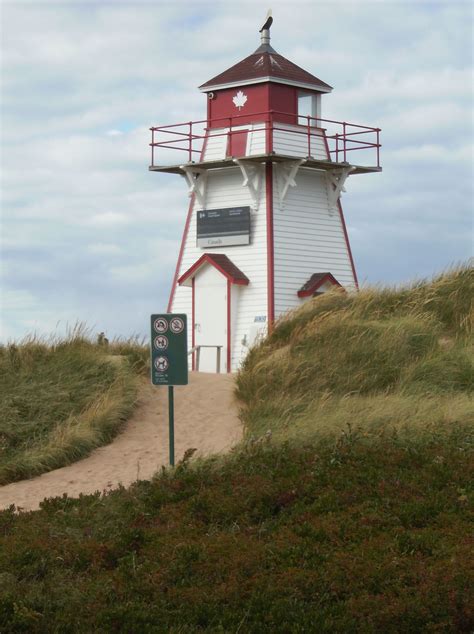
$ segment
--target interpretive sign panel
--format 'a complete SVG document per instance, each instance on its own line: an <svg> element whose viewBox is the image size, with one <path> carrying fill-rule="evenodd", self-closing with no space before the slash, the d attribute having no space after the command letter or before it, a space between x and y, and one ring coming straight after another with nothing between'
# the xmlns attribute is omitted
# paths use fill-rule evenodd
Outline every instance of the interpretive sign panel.
<svg viewBox="0 0 474 634"><path fill-rule="evenodd" d="M187 316L183 314L152 314L151 319L151 377L153 385L188 385L187 334Z"/></svg>
<svg viewBox="0 0 474 634"><path fill-rule="evenodd" d="M197 246L203 248L237 245L246 245L250 243L250 207L238 207L231 208L208 210L201 210L197 212Z"/></svg>

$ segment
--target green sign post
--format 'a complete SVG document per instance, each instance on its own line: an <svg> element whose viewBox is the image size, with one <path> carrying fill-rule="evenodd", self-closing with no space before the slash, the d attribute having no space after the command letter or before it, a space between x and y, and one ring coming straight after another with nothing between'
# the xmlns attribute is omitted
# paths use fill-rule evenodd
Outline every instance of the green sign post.
<svg viewBox="0 0 474 634"><path fill-rule="evenodd" d="M174 385L188 385L187 332L187 316L183 314L152 314L151 319L151 376L152 384L157 386L164 385L168 386L169 422L169 453L171 466L175 465L174 452Z"/></svg>

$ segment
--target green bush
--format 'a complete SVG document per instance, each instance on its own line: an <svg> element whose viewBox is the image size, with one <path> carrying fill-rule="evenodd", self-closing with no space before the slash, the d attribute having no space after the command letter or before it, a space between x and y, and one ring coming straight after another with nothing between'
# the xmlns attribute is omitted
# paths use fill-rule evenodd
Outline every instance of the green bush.
<svg viewBox="0 0 474 634"><path fill-rule="evenodd" d="M472 440L468 428L412 436L409 432L365 437L348 431L335 438L297 445L250 442L224 460L215 458L157 475L153 481L137 483L130 488L73 499L65 497L45 501L40 512L16 514L13 509L0 514L0 630L9 632L108 631L232 632L341 631L375 632L426 631L470 631L474 625L473 568L467 536L472 518L473 461L466 450Z"/></svg>

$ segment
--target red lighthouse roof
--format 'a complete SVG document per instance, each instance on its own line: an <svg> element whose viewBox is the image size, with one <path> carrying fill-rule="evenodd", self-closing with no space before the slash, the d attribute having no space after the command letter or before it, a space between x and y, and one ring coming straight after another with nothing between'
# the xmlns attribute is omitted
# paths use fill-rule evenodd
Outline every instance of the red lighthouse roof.
<svg viewBox="0 0 474 634"><path fill-rule="evenodd" d="M203 92L208 92L217 89L271 81L272 82L287 84L322 92L330 92L332 87L276 52L269 44L269 29L262 32L262 44L255 52L233 66L198 87Z"/></svg>

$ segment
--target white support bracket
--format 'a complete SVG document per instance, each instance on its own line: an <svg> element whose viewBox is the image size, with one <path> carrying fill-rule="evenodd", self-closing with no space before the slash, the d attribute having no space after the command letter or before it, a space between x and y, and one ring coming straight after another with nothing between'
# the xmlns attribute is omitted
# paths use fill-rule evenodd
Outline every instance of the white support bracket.
<svg viewBox="0 0 474 634"><path fill-rule="evenodd" d="M333 170L326 173L329 185L328 190L328 195L330 210L333 210L337 206L337 202L342 192L346 192L344 185L347 178L355 168L352 165L342 170Z"/></svg>
<svg viewBox="0 0 474 634"><path fill-rule="evenodd" d="M251 165L240 159L234 158L234 163L236 163L240 169L243 177L242 186L247 187L252 198L253 204L253 208L255 211L258 209L263 179L263 170L261 164Z"/></svg>
<svg viewBox="0 0 474 634"><path fill-rule="evenodd" d="M181 165L180 167L183 171L189 185L189 190L188 194L190 197L194 194L199 203L203 209L205 208L207 188L208 171L203 169L186 165Z"/></svg>
<svg viewBox="0 0 474 634"><path fill-rule="evenodd" d="M294 161L290 161L283 163L275 164L274 168L276 168L277 182L279 197L280 207L284 209L284 203L289 187L295 187L296 183L295 179L298 171L302 164L306 162L307 158L303 158Z"/></svg>

